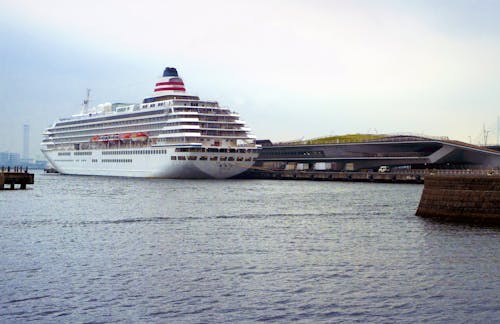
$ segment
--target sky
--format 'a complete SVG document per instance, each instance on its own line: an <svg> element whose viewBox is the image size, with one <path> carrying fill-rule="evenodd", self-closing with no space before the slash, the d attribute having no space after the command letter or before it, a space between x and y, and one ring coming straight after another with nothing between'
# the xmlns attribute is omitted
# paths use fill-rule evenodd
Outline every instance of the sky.
<svg viewBox="0 0 500 324"><path fill-rule="evenodd" d="M282 141L351 133L412 134L447 137L476 144L484 140L483 127L488 131L488 143L495 144L497 140L497 117L500 113L500 1L475 0L408 1L404 0L300 1L255 0L249 1L177 1L162 0L120 1L0 0L0 151L22 152L22 124L31 126L30 150L32 157L40 156L39 147L43 130L58 118L78 113L87 88L91 88L91 104L110 102L139 102L152 93L154 84L166 66L176 67L189 92L237 111L259 139Z"/></svg>

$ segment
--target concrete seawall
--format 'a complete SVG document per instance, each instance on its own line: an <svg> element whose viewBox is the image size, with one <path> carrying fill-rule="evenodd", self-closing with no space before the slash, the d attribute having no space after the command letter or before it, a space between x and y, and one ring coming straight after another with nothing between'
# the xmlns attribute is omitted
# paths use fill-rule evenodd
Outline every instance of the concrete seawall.
<svg viewBox="0 0 500 324"><path fill-rule="evenodd" d="M381 183L411 183L422 184L424 181L424 175L416 173L389 173L367 172L346 172L324 171L307 171L285 170L262 170L252 169L236 177L238 178L257 179L292 180L305 180L328 181L366 182Z"/></svg>
<svg viewBox="0 0 500 324"><path fill-rule="evenodd" d="M480 223L500 224L500 175L471 175L453 176L431 175L425 178L424 188L416 214L417 216L438 218L453 221Z"/></svg>

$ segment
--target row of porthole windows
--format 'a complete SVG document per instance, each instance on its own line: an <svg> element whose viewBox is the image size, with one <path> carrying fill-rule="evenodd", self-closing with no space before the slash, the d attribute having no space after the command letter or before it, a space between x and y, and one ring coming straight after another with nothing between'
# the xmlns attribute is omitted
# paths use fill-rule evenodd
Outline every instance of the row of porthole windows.
<svg viewBox="0 0 500 324"><path fill-rule="evenodd" d="M255 149L244 149L224 148L213 148L193 147L183 148L185 147L181 148L177 148L176 147L175 152L213 152L234 153L255 153L259 150Z"/></svg>
<svg viewBox="0 0 500 324"><path fill-rule="evenodd" d="M229 157L223 156L219 157L215 156L210 157L204 156L200 156L198 159L198 156L171 156L171 160L195 160L206 161L206 160L215 161L256 161L256 158L246 157L248 158L240 157Z"/></svg>
<svg viewBox="0 0 500 324"><path fill-rule="evenodd" d="M167 154L167 150L165 149L158 149L154 150L133 150L113 151L102 151L102 155L144 155L163 154Z"/></svg>
<svg viewBox="0 0 500 324"><path fill-rule="evenodd" d="M132 159L102 159L102 162L105 163L132 163Z"/></svg>

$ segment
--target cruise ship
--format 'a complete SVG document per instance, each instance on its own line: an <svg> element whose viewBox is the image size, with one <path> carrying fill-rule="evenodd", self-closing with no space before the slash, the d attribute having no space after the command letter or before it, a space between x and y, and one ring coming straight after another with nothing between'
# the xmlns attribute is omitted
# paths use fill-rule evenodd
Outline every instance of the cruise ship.
<svg viewBox="0 0 500 324"><path fill-rule="evenodd" d="M138 177L174 178L226 178L234 176L250 168L254 163L258 155L260 146L256 144L256 138L237 113L219 105L217 101L205 101L196 96L188 94L183 81L175 68L167 67L155 86L153 95L144 99L141 103L105 103L93 107L89 107L89 90L80 112L68 118L61 118L43 132L41 151L58 172L63 174Z"/></svg>

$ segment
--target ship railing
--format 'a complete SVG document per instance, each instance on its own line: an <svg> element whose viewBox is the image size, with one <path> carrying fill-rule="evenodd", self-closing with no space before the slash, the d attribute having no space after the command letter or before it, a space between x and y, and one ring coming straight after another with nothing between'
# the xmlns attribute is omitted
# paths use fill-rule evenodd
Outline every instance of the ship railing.
<svg viewBox="0 0 500 324"><path fill-rule="evenodd" d="M496 168L486 168L482 169L422 169L402 170L392 169L391 173L414 175L414 174L433 175L447 175L451 176L456 175L456 176L471 175L500 175L500 169Z"/></svg>
<svg viewBox="0 0 500 324"><path fill-rule="evenodd" d="M392 169L387 173L392 174L414 176L422 176L422 177L435 175L440 176L500 176L500 168L496 167L496 168L468 169L420 169L402 170ZM330 169L322 170L303 170L287 169L288 164L281 162L276 162L276 165L266 167L267 171L299 171L330 172L355 173L378 174L378 171L368 170L351 171Z"/></svg>

